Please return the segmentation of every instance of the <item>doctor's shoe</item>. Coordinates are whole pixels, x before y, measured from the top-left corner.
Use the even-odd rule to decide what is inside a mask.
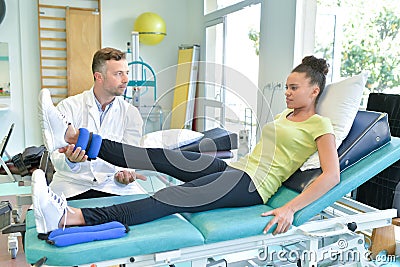
[[[54,193],[47,185],[45,174],[41,169],[38,169],[33,172],[31,185],[32,187],[32,200],[35,220],[37,232],[45,234],[49,232],[59,228],[59,224],[61,219],[64,214],[66,215],[69,208],[68,208],[66,199],[64,195],[59,196]]]
[[[50,93],[48,89],[42,89],[39,94],[39,118],[41,126],[43,139],[45,145],[48,151],[52,152],[57,149],[68,145],[64,138],[66,132],[69,124],[64,115],[59,112],[56,108],[52,102]]]

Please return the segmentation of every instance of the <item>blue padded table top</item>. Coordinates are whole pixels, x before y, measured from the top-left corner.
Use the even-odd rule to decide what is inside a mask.
[[[151,222],[131,227],[131,231],[125,237],[115,240],[99,241],[59,248],[52,246],[37,238],[37,234],[34,224],[33,212],[27,212],[27,226],[25,250],[28,263],[33,263],[44,256],[48,257],[47,264],[56,266],[63,265],[76,265],[96,262],[177,249],[181,248],[237,239],[261,234],[263,229],[272,217],[260,217],[261,213],[283,205],[288,201],[298,195],[298,193],[282,186],[266,205],[259,205],[241,208],[228,208],[196,213],[170,216]],[[293,224],[297,226],[302,224],[396,161],[400,159],[400,138],[393,137],[391,142],[358,162],[341,173],[341,182],[321,198],[296,213]],[[123,202],[139,198],[144,196],[122,196],[105,198],[74,201],[68,202],[72,206],[80,207],[101,206]]]
[[[25,194],[31,194],[31,186],[19,186],[17,182],[10,182],[8,183],[0,183],[0,196],[22,195]]]
[[[206,243],[211,243],[248,237],[262,234],[264,228],[272,218],[271,216],[267,217],[262,217],[261,214],[274,208],[267,203],[266,205],[256,205],[247,207],[235,208],[226,208],[196,213],[186,213],[182,215],[201,232],[204,237]],[[290,189],[282,187],[275,194],[279,199],[288,201],[298,195],[298,193]],[[275,226],[270,229],[271,233],[275,230]]]
[[[323,197],[312,203],[298,212],[296,214],[293,224],[297,226],[303,224],[315,215],[316,213],[321,211],[331,205],[340,198],[349,193],[400,159],[400,137],[392,137],[391,141],[387,144],[354,164],[354,165],[348,168],[341,173],[341,180],[339,184],[326,193]]]

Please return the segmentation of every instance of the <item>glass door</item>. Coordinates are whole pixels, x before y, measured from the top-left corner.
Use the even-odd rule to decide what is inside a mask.
[[[250,144],[255,143],[256,127],[256,115],[258,74],[259,70],[258,44],[258,40],[260,29],[260,23],[261,3],[239,9],[223,16],[206,24],[206,55],[205,86],[205,104],[204,108],[205,128],[210,129],[221,125],[228,130],[237,133],[244,129],[249,135]]]
[[[204,81],[205,96],[202,100],[202,104],[204,117],[203,121],[205,130],[211,129],[217,127],[224,127],[225,123],[225,109],[223,104],[225,97],[225,91],[223,88],[225,84],[225,58],[224,54],[225,50],[224,48],[225,34],[225,17],[223,17],[209,22],[206,28],[206,62],[204,66],[205,68],[205,83]]]

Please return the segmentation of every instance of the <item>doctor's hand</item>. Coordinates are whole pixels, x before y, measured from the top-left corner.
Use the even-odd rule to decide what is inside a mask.
[[[274,216],[264,229],[263,233],[266,234],[274,224],[278,224],[273,234],[274,235],[287,232],[292,224],[294,216],[294,210],[291,208],[286,206],[282,206],[282,207],[260,214],[264,217],[274,215]]]
[[[133,182],[138,179],[145,181],[147,180],[146,176],[137,173],[133,171],[125,170],[121,170],[123,171],[119,171],[115,174],[115,178],[119,183],[126,184],[126,185]]]
[[[76,163],[81,162],[85,162],[89,156],[85,155],[85,150],[82,150],[81,147],[77,147],[74,151],[75,145],[73,144],[71,144],[67,146],[59,149],[58,151],[62,154],[63,152],[70,162]]]

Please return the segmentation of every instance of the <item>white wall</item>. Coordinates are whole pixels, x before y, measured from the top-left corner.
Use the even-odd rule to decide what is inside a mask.
[[[307,55],[312,54],[314,43],[314,28],[307,24],[309,21],[315,21],[316,11],[316,0],[287,0],[283,1],[264,1],[261,15],[262,33],[260,38],[259,77],[259,88],[264,91],[264,96],[259,95],[257,101],[257,108],[258,120],[261,127],[266,121],[271,121],[274,116],[286,108],[285,95],[285,84],[287,76],[294,67],[301,63],[302,58]],[[264,89],[266,85],[272,83],[275,85],[280,84],[273,89]]]
[[[132,1],[126,0],[104,0],[101,2],[102,16],[102,42],[103,46],[109,46],[118,48],[122,50],[126,50],[126,44],[130,39],[131,33],[135,21],[138,16],[145,12],[154,12],[161,16],[166,22],[167,35],[161,43],[152,46],[140,44],[139,49],[140,55],[144,61],[152,66],[157,76],[158,96],[164,95],[171,85],[175,85],[175,68],[170,68],[178,63],[178,46],[182,44],[200,44],[202,38],[203,0],[188,1],[186,0],[141,0]],[[173,95],[169,92],[160,102],[163,109],[167,113],[171,108]],[[150,96],[151,100],[152,93],[143,97]]]
[[[10,108],[6,111],[0,111],[0,137],[3,138],[12,122],[16,124],[7,151],[12,155],[21,152],[26,146],[33,145],[39,145],[42,143],[39,131],[37,113],[37,95],[40,87],[39,66],[37,16],[37,8],[36,1],[12,0],[6,0],[6,15],[0,27],[0,42],[7,42],[9,46],[10,76],[11,90],[11,97],[9,101]]]

